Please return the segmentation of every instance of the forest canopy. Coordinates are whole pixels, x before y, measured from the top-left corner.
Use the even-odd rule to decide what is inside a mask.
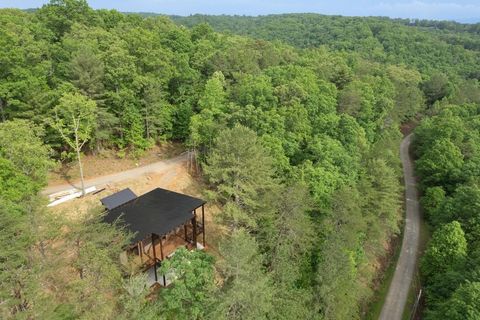
[[[474,197],[478,189],[478,124],[480,41],[475,26],[400,21],[380,18],[351,18],[314,15],[287,15],[260,17],[174,17],[126,14],[113,10],[92,10],[84,0],[55,0],[32,12],[1,8],[0,12],[0,245],[8,250],[0,254],[0,314],[1,318],[86,319],[359,319],[364,315],[371,300],[380,269],[379,265],[393,236],[399,233],[402,193],[398,147],[402,136],[400,126],[422,112],[431,115],[417,129],[418,172],[425,188],[424,206],[436,229],[422,266],[428,283],[427,304],[431,314],[462,314],[463,308],[478,308],[478,273],[471,268],[477,256],[473,249],[478,235]],[[179,141],[196,155],[209,196],[221,208],[216,221],[225,231],[216,259],[208,253],[182,251],[163,268],[174,269],[180,279],[153,299],[147,299],[141,279],[126,274],[115,260],[130,236],[116,226],[102,224],[95,209],[79,223],[51,218],[39,193],[55,160],[72,161],[83,153],[98,154],[108,149],[120,156],[140,157],[145,150],[164,141]],[[63,246],[56,247],[65,224],[71,232],[63,244],[76,250],[71,260],[58,258]],[[434,289],[447,275],[458,282],[447,291]],[[73,282],[53,275],[60,270],[74,270]],[[79,131],[81,143],[76,143],[70,119]],[[458,275],[458,266],[469,272]]]

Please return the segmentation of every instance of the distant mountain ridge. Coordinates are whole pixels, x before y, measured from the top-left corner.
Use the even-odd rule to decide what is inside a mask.
[[[280,15],[294,15],[299,13],[272,14],[270,15],[260,15],[256,16],[242,15],[230,15],[226,14],[218,15],[205,15],[201,14],[181,15],[173,15],[161,13],[151,12],[143,12],[119,11],[125,14],[137,14],[143,16],[168,16],[174,19],[188,18],[188,17],[201,15],[202,16],[213,16],[236,17],[262,17]],[[432,19],[434,20],[426,19],[409,19],[412,20],[426,21],[447,22],[452,22],[458,24],[480,24],[480,17],[473,17],[471,18],[467,18],[460,20],[440,20]],[[326,15],[319,13],[306,13],[311,14],[323,16],[330,16],[349,17],[351,16],[335,15]],[[360,16],[357,18],[385,18],[380,16]],[[39,8],[28,8],[22,10],[29,12],[35,12]],[[387,19],[394,20],[410,20],[408,19],[396,18],[386,17]]]
[[[207,23],[217,32],[233,34],[271,41],[280,41],[298,48],[311,48],[326,46],[334,50],[354,52],[365,58],[383,63],[406,64],[416,68],[423,73],[430,73],[434,70],[439,70],[443,72],[460,74],[464,77],[480,79],[480,71],[478,67],[480,63],[480,23],[474,24],[464,24],[451,21],[418,20],[410,19],[393,19],[386,17],[353,17],[324,15],[312,13],[304,14],[283,14],[259,16],[201,15],[182,16],[174,15],[167,16],[177,24],[186,26],[190,28],[201,23]],[[124,12],[128,15],[139,15],[144,17],[155,16],[166,16],[162,14],[146,12],[135,13]]]
[[[271,41],[281,41],[299,48],[311,48],[326,46],[334,50],[355,52],[366,58],[377,61],[411,65],[426,73],[431,72],[433,68],[447,72],[454,72],[469,77],[477,78],[480,74],[477,70],[480,63],[480,24],[464,24],[448,21],[417,20],[407,19],[393,19],[385,17],[351,17],[322,15],[321,14],[284,14],[253,17],[249,16],[228,16],[194,15],[186,17],[170,16],[176,23],[190,27],[203,23],[208,23],[218,32],[234,34]],[[456,62],[452,65],[452,56]]]

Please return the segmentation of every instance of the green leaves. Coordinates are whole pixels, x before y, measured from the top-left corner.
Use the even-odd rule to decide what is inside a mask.
[[[18,171],[29,177],[38,184],[39,188],[47,184],[47,175],[49,170],[53,168],[54,163],[50,158],[52,151],[50,147],[44,144],[42,140],[43,136],[43,132],[31,122],[26,120],[12,120],[0,124],[0,156],[10,160],[16,166]]]
[[[427,314],[426,319],[432,319],[447,318],[453,320],[472,320],[480,318],[480,282],[467,282],[459,287],[452,295],[450,299],[443,304],[438,311]]]
[[[50,2],[42,7],[37,14],[40,19],[45,23],[49,29],[53,31],[58,41],[65,33],[69,31],[73,23],[78,22],[85,23],[89,22],[93,24],[95,16],[92,8],[89,7],[86,0],[51,0]]]
[[[265,271],[262,265],[262,257],[258,251],[258,246],[253,238],[244,229],[237,229],[220,245],[220,252],[224,260],[221,261],[220,268],[225,283],[219,293],[219,300],[215,306],[213,313],[213,318],[217,319],[242,320],[266,319],[268,314],[273,310],[273,298],[274,290],[269,276]]]
[[[226,98],[226,94],[224,89],[225,79],[221,72],[215,72],[212,77],[206,82],[204,92],[198,102],[200,108],[200,112],[191,118],[190,127],[190,144],[195,148],[200,148],[203,152],[207,151],[211,147],[216,136],[221,128],[221,124],[220,120],[225,108]]]
[[[213,297],[215,292],[214,278],[213,257],[199,250],[192,251],[182,248],[177,250],[173,256],[169,259],[165,260],[159,270],[159,274],[174,278],[172,285],[162,290],[160,294],[161,304],[161,308],[164,309],[163,315],[168,319],[209,319],[208,314],[213,305],[214,301]]]
[[[451,89],[450,85],[449,80],[445,74],[439,73],[434,73],[428,80],[423,83],[423,90],[428,102],[431,106],[435,102],[445,97],[451,93]]]
[[[224,89],[225,83],[225,78],[221,72],[215,72],[212,77],[212,78],[207,81],[205,87],[204,94],[199,101],[199,105],[201,109],[210,109],[213,113],[217,113],[222,110],[226,97]]]
[[[425,188],[422,204],[435,230],[426,252],[422,260],[422,272],[425,278],[428,307],[425,319],[435,319],[446,316],[450,319],[475,319],[480,312],[480,307],[471,300],[476,298],[476,286],[468,280],[477,280],[477,259],[479,247],[480,221],[478,217],[480,198],[480,191],[478,186],[479,168],[477,146],[479,139],[477,119],[479,114],[478,106],[470,105],[449,105],[446,101],[435,104],[437,114],[424,120],[416,130],[416,151],[419,157],[417,168]],[[431,87],[432,99],[442,99],[433,90],[442,89]],[[429,83],[433,86],[439,84]],[[456,99],[460,98],[457,93]]]
[[[82,195],[85,195],[85,190],[83,170],[81,159],[81,151],[84,145],[92,138],[92,134],[95,127],[96,115],[96,103],[82,95],[77,93],[65,93],[60,100],[59,105],[56,106],[54,110],[55,114],[55,120],[50,120],[50,125],[56,130],[57,130],[64,141],[75,152],[79,165]]]
[[[384,253],[384,243],[398,229],[400,188],[398,159],[399,123],[423,110],[425,100],[435,105],[427,111],[435,116],[423,122],[417,130],[418,171],[425,189],[424,207],[437,226],[458,220],[470,248],[467,257],[461,241],[440,240],[430,255],[456,256],[446,249],[455,244],[468,264],[474,265],[480,227],[478,216],[478,187],[480,144],[478,110],[479,87],[474,75],[478,62],[477,41],[460,27],[415,28],[410,21],[297,15],[262,17],[189,17],[181,21],[211,21],[214,28],[256,36],[252,38],[217,33],[206,23],[190,29],[177,26],[168,18],[125,15],[115,11],[92,10],[84,0],[54,0],[32,15],[16,10],[0,10],[0,121],[1,183],[12,214],[0,224],[20,239],[18,249],[32,244],[18,232],[28,220],[9,219],[28,211],[21,201],[45,183],[49,151],[40,140],[50,141],[58,153],[75,151],[80,161],[81,152],[96,151],[105,147],[131,151],[135,157],[155,142],[173,139],[187,142],[203,164],[203,171],[214,198],[223,206],[216,217],[227,230],[214,276],[211,258],[196,252],[180,252],[177,257],[164,264],[179,274],[178,282],[162,292],[159,304],[145,301],[139,278],[122,288],[118,269],[110,266],[119,247],[108,249],[106,236],[117,236],[89,221],[79,226],[71,226],[74,237],[67,240],[79,253],[70,266],[87,271],[76,287],[60,282],[63,290],[71,294],[56,310],[57,317],[92,317],[88,304],[95,304],[105,317],[121,315],[126,318],[218,318],[259,319],[310,318],[341,319],[358,317],[361,304],[368,299],[374,271],[373,262]],[[435,301],[448,299],[464,278],[447,270],[451,285],[429,289],[442,291]],[[37,134],[31,122],[5,120],[22,117],[37,124],[48,122],[57,133]],[[285,40],[305,50],[260,38]],[[454,79],[467,73],[473,78],[468,81]],[[218,308],[211,309],[212,297],[219,299]],[[453,101],[473,104],[457,106],[447,105]],[[433,266],[443,258],[429,258]],[[42,229],[33,229],[32,236],[41,234]],[[22,258],[11,262],[14,270]],[[122,291],[121,307],[115,304]],[[0,237],[2,244],[12,240]],[[5,256],[19,254],[9,250]]]
[[[445,139],[438,139],[431,146],[416,162],[416,168],[420,175],[423,182],[427,185],[453,185],[458,179],[463,163],[464,158],[459,148],[449,140]]]
[[[61,98],[58,106],[54,110],[56,119],[51,124],[60,134],[62,138],[68,145],[70,147],[76,151],[81,149],[90,139],[94,126],[96,113],[95,112],[96,106],[95,102],[78,93],[66,93]]]
[[[446,194],[442,187],[431,187],[426,189],[424,195],[421,199],[422,208],[427,215],[430,221],[432,221],[436,226],[438,222],[443,220],[441,218],[442,214],[441,210],[444,203]]]
[[[135,106],[128,104],[125,108],[122,115],[121,120],[124,129],[123,130],[124,137],[123,138],[127,147],[134,151],[136,150],[141,152],[146,149],[149,145],[148,141],[144,137],[144,130],[145,130],[140,112],[139,112]]]
[[[258,222],[262,214],[263,200],[267,193],[271,191],[274,186],[272,161],[262,146],[255,133],[251,129],[238,125],[233,128],[224,130],[218,138],[204,165],[204,171],[208,180],[215,188],[216,198],[224,204],[231,202],[231,206],[226,208],[225,219],[230,220],[227,224],[235,228],[240,226],[247,227],[254,227],[253,221]],[[233,206],[246,213],[250,218],[240,218]]]
[[[37,191],[37,187],[30,178],[20,172],[20,170],[10,161],[0,156],[0,187],[2,191],[0,198],[5,205],[11,205],[20,208],[21,206],[21,202],[26,200]]]
[[[91,48],[87,47],[82,47],[76,52],[75,52],[70,63],[71,81],[79,90],[84,95],[94,100],[102,99],[104,84],[103,86],[104,68],[102,61],[95,55]]]
[[[446,224],[435,231],[422,259],[422,273],[428,277],[437,273],[441,273],[463,267],[467,253],[467,244],[464,233],[460,224],[456,221],[453,222]]]

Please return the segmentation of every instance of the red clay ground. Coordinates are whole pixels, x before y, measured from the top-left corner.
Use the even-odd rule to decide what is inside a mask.
[[[155,146],[151,149],[146,151],[138,160],[131,157],[126,157],[120,158],[116,152],[111,150],[107,150],[95,155],[82,155],[82,161],[84,168],[84,175],[86,179],[89,179],[142,166],[160,161],[161,160],[172,158],[180,154],[185,151],[184,147],[180,144],[170,143],[165,143],[160,146]],[[50,173],[49,180],[49,186],[61,185],[73,180],[79,179],[79,171],[77,161],[69,164],[60,164],[56,170]]]
[[[177,154],[182,150],[178,147],[173,147],[174,152],[167,154],[163,153],[159,155],[158,149],[150,152],[147,157],[141,159],[137,161],[125,159],[99,158],[92,156],[85,157],[84,161],[87,178],[87,186],[95,185],[97,189],[105,188],[105,190],[95,195],[89,194],[82,198],[75,199],[51,208],[51,212],[64,215],[74,219],[83,215],[89,210],[100,207],[100,199],[128,187],[136,194],[140,195],[159,187],[201,198],[207,200],[206,211],[206,241],[210,251],[214,251],[222,232],[221,228],[214,222],[213,217],[220,209],[206,198],[203,192],[205,188],[201,178],[191,171],[188,154],[184,153],[165,160],[159,160],[173,154]],[[57,177],[43,193],[48,194],[73,187],[65,180],[61,180]],[[137,167],[135,163],[147,165]],[[74,185],[80,185],[75,178]]]

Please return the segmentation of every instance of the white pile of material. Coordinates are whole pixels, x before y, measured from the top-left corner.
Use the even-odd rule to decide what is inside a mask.
[[[49,196],[50,202],[47,206],[48,207],[52,207],[57,205],[71,200],[82,196],[82,192],[77,189],[70,189],[68,190],[62,191],[51,195]],[[85,194],[91,193],[97,190],[95,186],[90,187],[85,189]]]

